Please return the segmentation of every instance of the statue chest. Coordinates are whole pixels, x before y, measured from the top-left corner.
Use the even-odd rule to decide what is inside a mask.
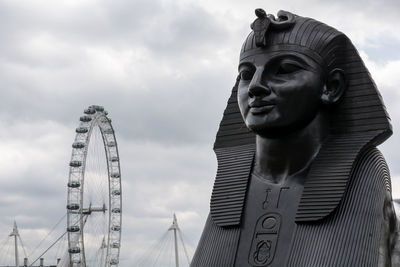
[[[241,230],[238,248],[235,261],[235,266],[284,266],[291,247],[293,234],[296,226],[295,222],[295,218],[298,205],[303,189],[301,177],[294,177],[282,184],[276,184],[270,183],[254,174],[251,177],[246,199],[245,204],[244,216],[242,218]]]

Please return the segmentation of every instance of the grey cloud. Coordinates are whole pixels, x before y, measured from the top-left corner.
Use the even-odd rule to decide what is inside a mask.
[[[0,54],[5,60],[0,66],[0,85],[5,91],[2,97],[7,100],[1,108],[3,118],[11,120],[23,118],[32,119],[43,118],[71,123],[78,117],[78,112],[91,103],[102,104],[123,121],[119,126],[120,133],[145,139],[187,142],[209,141],[214,134],[218,121],[214,115],[222,113],[219,97],[208,98],[210,94],[217,96],[228,94],[232,84],[224,78],[230,75],[230,70],[215,68],[212,73],[199,66],[198,61],[208,53],[212,56],[211,47],[217,46],[226,36],[223,26],[203,9],[195,5],[181,6],[175,4],[167,5],[162,9],[156,1],[149,5],[141,1],[128,4],[119,1],[112,5],[108,5],[104,2],[94,8],[92,16],[98,20],[98,27],[106,29],[110,28],[110,32],[98,32],[76,17],[85,17],[80,8],[76,14],[68,13],[73,17],[63,16],[58,20],[53,16],[47,16],[37,8],[20,23],[32,28],[28,30],[20,29],[16,20],[9,16],[4,18],[22,37],[15,42],[6,40],[3,44],[6,49]],[[85,67],[89,58],[85,46],[101,44],[109,49],[117,51],[112,40],[120,38],[124,44],[124,49],[134,49],[135,45],[126,32],[132,32],[149,52],[150,57],[141,64],[133,66],[130,84],[121,91],[120,84],[111,83],[106,77],[94,76],[90,68]],[[135,68],[162,67],[183,72],[188,61],[192,63],[192,70],[181,79],[159,74],[158,69],[148,69],[148,74],[139,78],[135,76]],[[40,54],[40,47],[31,47],[25,38],[33,38],[43,32],[57,45],[50,53]],[[26,13],[25,9],[16,5],[4,7],[8,12],[19,18]],[[87,40],[91,34],[102,40],[92,40],[84,46],[79,45],[79,40]],[[139,82],[143,82],[148,90],[141,92],[135,92],[135,86]],[[212,120],[213,132],[204,136],[204,129],[210,128],[206,123]],[[154,124],[165,130],[161,132],[153,129]],[[70,32],[76,36],[59,36]],[[233,81],[234,77],[229,77],[229,81]],[[193,98],[199,99],[193,103]],[[152,65],[147,64],[154,61]]]
[[[384,39],[378,39],[380,40],[373,39],[367,44],[362,47],[362,48],[368,55],[370,59],[378,63],[382,63],[395,60],[400,60],[400,53],[399,49],[400,45],[400,41],[390,36],[389,36]]]
[[[340,0],[334,2],[346,5],[346,9],[355,13],[362,12],[371,16],[371,20],[378,18],[379,19],[384,20],[393,14],[395,14],[400,11],[400,7],[397,0],[382,0],[378,1],[372,0],[360,0],[350,1]]]
[[[8,47],[11,54],[16,55],[15,47],[7,42],[11,41],[17,45],[22,42],[31,39],[40,34],[48,35],[67,44],[82,45],[96,45],[100,44],[115,47],[120,49],[133,48],[138,45],[147,47],[154,52],[160,51],[159,56],[165,56],[172,55],[213,43],[217,43],[227,37],[222,23],[220,23],[204,9],[194,4],[180,5],[172,1],[163,2],[159,1],[118,1],[110,2],[106,1],[100,1],[94,6],[83,4],[75,8],[64,5],[57,5],[53,3],[46,7],[41,7],[27,1],[23,4],[14,2],[1,3],[0,10],[2,17],[2,26],[0,26],[0,32],[10,37],[2,44],[3,48]],[[170,53],[161,53],[163,50]]]
[[[90,88],[97,88],[89,92],[75,90],[68,94],[68,88],[74,85],[62,84],[53,90],[40,90],[39,85],[47,81],[42,81],[37,85],[24,83],[21,88],[13,81],[9,86],[15,90],[6,90],[3,96],[7,101],[1,108],[3,115],[8,114],[9,120],[17,120],[21,118],[28,118],[33,121],[42,118],[49,120],[63,121],[71,125],[71,133],[73,129],[73,121],[78,126],[78,120],[84,108],[91,104],[100,104],[110,111],[110,116],[115,118],[114,122],[119,130],[119,135],[135,137],[136,139],[166,141],[174,143],[191,142],[212,142],[228,95],[233,84],[220,79],[218,75],[229,76],[229,71],[217,69],[215,74],[203,71],[181,80],[168,80],[168,77],[161,77],[154,76],[155,80],[149,82],[150,91],[134,92],[135,88],[127,92],[122,92],[112,88],[104,88],[102,84],[92,83]]]

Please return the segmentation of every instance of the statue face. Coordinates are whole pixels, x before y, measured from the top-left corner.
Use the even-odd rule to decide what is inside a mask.
[[[320,109],[322,90],[324,86],[324,80],[322,68],[313,60],[304,54],[292,52],[282,51],[284,52],[266,53],[254,55],[242,60],[239,65],[240,80],[238,88],[238,102],[241,113],[247,127],[257,134],[264,135],[280,135],[303,127],[310,123]]]

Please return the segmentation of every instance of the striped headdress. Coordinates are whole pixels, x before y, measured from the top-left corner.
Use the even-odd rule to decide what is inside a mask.
[[[296,222],[305,222],[321,220],[331,213],[339,204],[345,192],[353,165],[360,152],[371,146],[377,146],[389,137],[392,133],[390,119],[376,86],[353,44],[344,34],[329,26],[313,19],[295,15],[285,11],[279,11],[277,19],[261,10],[256,10],[257,18],[252,25],[253,30],[248,36],[243,45],[240,55],[240,59],[256,54],[268,51],[294,51],[303,53],[318,62],[327,73],[334,68],[339,68],[344,71],[347,83],[347,88],[341,100],[333,106],[331,110],[332,114],[330,126],[330,133],[311,166],[304,187],[303,194],[298,207],[296,218]],[[237,101],[237,92],[238,78],[236,84],[233,88],[218,131],[214,147],[218,162],[218,169],[211,199],[211,217],[218,226],[236,226],[240,225],[247,187],[253,161],[255,148],[255,135],[247,129],[240,113]]]

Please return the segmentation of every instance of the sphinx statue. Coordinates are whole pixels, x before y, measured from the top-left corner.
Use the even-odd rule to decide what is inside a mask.
[[[335,267],[398,266],[398,259],[393,260],[393,253],[397,240],[397,224],[392,202],[390,174],[383,156],[376,147],[392,134],[390,120],[378,90],[357,51],[346,35],[324,23],[281,10],[276,18],[261,9],[256,9],[256,19],[251,25],[252,30],[242,46],[238,68],[239,73],[221,121],[214,146],[218,162],[218,168],[211,198],[210,212],[191,265],[193,267],[243,267],[250,266]]]

